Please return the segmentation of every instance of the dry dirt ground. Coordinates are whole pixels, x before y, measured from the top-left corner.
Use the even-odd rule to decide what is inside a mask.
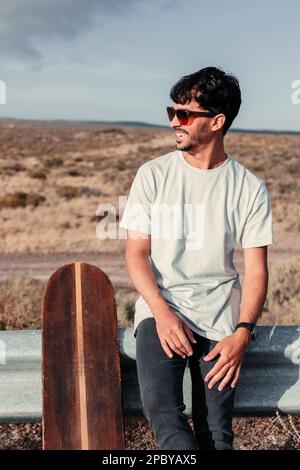
[[[97,265],[109,275],[115,288],[120,326],[132,326],[136,293],[126,271],[124,260],[125,239],[118,238],[100,240],[96,233],[97,224],[108,216],[117,230],[122,208],[119,204],[119,196],[127,196],[135,173],[142,163],[174,149],[174,136],[170,130],[147,128],[116,127],[77,123],[58,123],[0,120],[0,174],[1,182],[0,205],[1,216],[0,237],[0,329],[40,328],[40,303],[44,284],[54,270],[67,262],[84,261]],[[225,140],[226,151],[266,182],[271,197],[276,244],[269,247],[269,289],[260,324],[300,324],[300,282],[299,278],[300,260],[299,216],[300,154],[300,135],[237,133],[229,132]],[[234,417],[235,445],[237,449],[275,448],[279,449],[300,448],[299,439],[300,417]],[[41,424],[19,425],[0,425],[0,449],[32,449],[41,447]],[[153,449],[157,448],[145,418],[126,417],[125,422],[127,449]],[[243,253],[239,245],[233,258],[243,280]],[[96,214],[97,207],[107,203],[106,215]]]
[[[234,450],[300,450],[300,417],[274,417],[234,417],[233,422],[233,429],[235,434],[234,445]],[[42,449],[41,424],[27,424],[14,425],[0,425],[0,450],[11,450],[18,449],[27,450]],[[147,421],[144,417],[125,417],[124,421],[126,450],[155,450],[159,449],[153,437],[153,434]],[[193,430],[191,418],[188,421]]]
[[[126,242],[118,238],[100,240],[96,235],[96,227],[101,217],[96,215],[96,209],[101,204],[108,204],[107,214],[116,227],[123,207],[119,207],[119,197],[128,195],[130,185],[139,166],[143,163],[173,150],[175,144],[173,131],[150,128],[126,128],[104,127],[98,125],[17,121],[0,121],[0,170],[1,184],[0,207],[2,219],[0,230],[0,253],[34,253],[75,252],[114,253],[122,251]],[[274,226],[277,243],[274,247],[274,251],[296,248],[294,237],[299,231],[299,195],[300,135],[229,133],[225,140],[225,150],[257,175],[265,180],[271,196],[274,218]]]

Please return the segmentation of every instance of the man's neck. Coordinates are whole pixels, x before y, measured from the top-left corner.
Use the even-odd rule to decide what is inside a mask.
[[[200,144],[195,150],[187,151],[183,151],[183,155],[186,161],[191,165],[197,168],[206,169],[211,169],[216,168],[224,163],[224,161],[228,158],[226,153],[224,149],[223,142],[218,143],[212,143],[201,147]]]

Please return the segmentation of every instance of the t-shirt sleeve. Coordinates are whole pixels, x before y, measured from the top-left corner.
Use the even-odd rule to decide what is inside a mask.
[[[273,234],[272,215],[272,209],[269,194],[265,183],[263,182],[260,187],[246,220],[241,236],[241,244],[242,248],[247,248],[263,246],[272,244],[276,242]]]
[[[153,196],[153,189],[141,166],[137,172],[132,183],[129,194],[119,226],[123,228],[148,234],[151,234],[151,204]]]

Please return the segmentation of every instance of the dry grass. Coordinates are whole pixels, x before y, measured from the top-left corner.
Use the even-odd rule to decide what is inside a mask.
[[[43,283],[38,280],[29,278],[25,276],[14,276],[0,284],[0,329],[41,329],[41,303],[43,287]]]
[[[300,257],[277,261],[272,264],[272,269],[269,270],[269,284],[268,293],[263,312],[258,324],[281,325],[285,325],[300,324],[300,318],[299,308],[300,304],[300,278],[299,274],[300,270]]]
[[[268,293],[264,308],[258,324],[263,325],[286,325],[299,324],[300,286],[300,258],[291,258],[293,259],[278,261],[274,262],[270,271]],[[41,324],[40,319],[40,312],[42,295],[44,284],[41,280],[35,279],[25,276],[16,275],[0,283],[0,329],[39,329]],[[115,292],[117,305],[118,321],[119,327],[133,326],[134,317],[134,304],[139,294],[134,290],[117,289]]]
[[[12,122],[1,120],[0,125],[0,172],[2,180],[0,206],[2,221],[0,235],[0,248],[2,253],[29,252],[94,251],[101,252],[117,252],[124,249],[124,242],[120,240],[99,240],[96,235],[96,221],[94,217],[99,203],[113,203],[119,216],[118,197],[127,195],[136,170],[142,163],[174,149],[174,137],[172,131],[156,129],[113,128],[94,125],[51,123]],[[299,232],[300,218],[299,186],[300,136],[241,133],[229,133],[225,140],[226,150],[253,172],[266,181],[272,200],[276,238],[283,239]]]
[[[40,280],[20,275],[16,275],[0,283],[0,330],[23,329],[41,329],[41,306],[43,290],[45,284]],[[137,297],[136,291],[122,291],[115,292],[117,305],[118,319],[118,323],[119,327],[126,327],[133,325],[134,311],[134,303]]]

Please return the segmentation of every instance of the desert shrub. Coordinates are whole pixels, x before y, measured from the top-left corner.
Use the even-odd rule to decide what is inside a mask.
[[[23,192],[19,191],[12,194],[7,194],[1,197],[0,198],[0,209],[7,207],[12,208],[21,207],[25,207],[31,205],[35,207],[46,200],[44,196],[34,193],[28,193]]]
[[[64,185],[66,186],[62,186],[57,189],[57,194],[62,197],[63,197],[68,200],[72,199],[73,198],[81,196],[80,188],[70,185]]]
[[[296,189],[296,182],[279,182],[278,185],[278,190],[280,194],[289,193]]]
[[[88,197],[94,196],[98,197],[105,194],[102,191],[97,189],[91,188],[87,186],[78,187],[70,185],[64,185],[66,186],[62,186],[57,189],[57,194],[62,197],[63,197],[68,200],[73,198],[78,197],[85,195]]]
[[[47,172],[41,169],[37,170],[30,170],[27,172],[29,177],[37,179],[41,179],[43,180],[47,179]]]
[[[66,221],[64,222],[60,224],[59,223],[59,228],[62,228],[63,230],[72,228],[72,227],[69,221]]]
[[[72,168],[74,169],[67,170],[67,174],[70,176],[79,177],[77,176],[82,176],[82,174],[78,169]]]
[[[93,167],[94,171],[101,171],[105,170],[110,167],[111,163],[106,160],[97,160],[93,162]]]
[[[114,135],[114,136],[119,134],[120,135],[126,136],[127,134],[127,133],[124,129],[120,128],[104,128],[100,130],[101,134],[110,134]]]
[[[52,168],[59,167],[63,165],[63,159],[58,157],[54,157],[52,158],[48,158],[43,161],[44,165],[48,168]]]
[[[76,166],[72,166],[66,170],[65,173],[66,174],[70,176],[77,177],[84,176],[82,177],[90,176],[94,173],[93,172],[91,168],[86,166],[80,166],[74,167]]]
[[[121,160],[117,160],[116,165],[116,169],[120,171],[121,171],[125,170],[127,166],[126,164],[127,163]]]
[[[92,188],[85,186],[81,187],[80,188],[81,194],[84,195],[89,196],[87,197],[95,196],[97,197],[103,195],[104,193],[100,190]]]
[[[4,166],[1,170],[2,174],[6,174],[8,176],[12,176],[16,173],[21,171],[25,171],[26,170],[25,166],[17,162],[9,165]]]

